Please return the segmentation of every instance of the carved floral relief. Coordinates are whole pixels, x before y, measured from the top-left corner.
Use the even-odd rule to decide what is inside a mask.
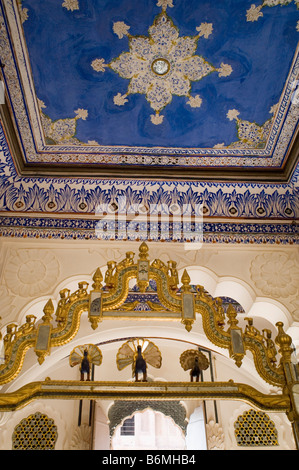
[[[225,450],[225,437],[223,429],[220,424],[212,420],[207,423],[206,428],[207,435],[208,449],[211,450]]]
[[[24,297],[28,297],[45,294],[48,294],[52,286],[56,283],[59,273],[59,263],[55,256],[50,252],[46,250],[39,250],[21,249],[16,252],[11,252],[11,255],[8,260],[4,273],[4,278],[7,286],[12,293]]]
[[[251,277],[255,284],[264,294],[269,295],[275,298],[285,298],[298,293],[299,279],[299,271],[298,264],[295,259],[290,257],[285,253],[282,252],[278,253],[266,253],[259,255],[252,261],[250,269]]]

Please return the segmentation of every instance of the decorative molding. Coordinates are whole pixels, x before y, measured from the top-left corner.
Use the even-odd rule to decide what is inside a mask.
[[[238,383],[232,381],[224,382],[168,382],[160,381],[139,383],[133,382],[123,382],[108,381],[104,382],[92,381],[53,381],[49,379],[44,381],[32,382],[9,394],[0,394],[0,410],[6,412],[15,410],[25,406],[36,398],[49,399],[58,399],[71,400],[78,399],[113,400],[117,399],[125,403],[129,401],[136,405],[136,401],[144,402],[144,398],[150,402],[155,401],[163,403],[190,399],[203,400],[209,399],[220,400],[243,400],[262,410],[280,413],[288,413],[290,409],[290,396],[285,394],[279,394],[275,396],[264,394],[249,385]]]
[[[87,218],[30,217],[26,215],[22,216],[14,216],[10,213],[6,216],[0,216],[0,236],[5,237],[12,237],[16,239],[28,238],[37,239],[74,240],[99,240],[96,231],[96,225],[98,220]],[[299,244],[298,229],[296,224],[279,222],[257,222],[253,223],[247,222],[213,222],[212,220],[203,224],[203,243],[240,244],[272,245],[277,244],[286,245]],[[181,243],[170,238],[163,241],[176,244]],[[109,236],[106,238],[112,243],[117,237],[113,239]],[[190,243],[190,251],[192,248],[192,243]],[[137,235],[135,240],[139,241]]]
[[[0,202],[2,235],[7,236],[31,236],[38,231],[42,237],[48,236],[59,237],[57,230],[63,229],[67,238],[72,231],[71,237],[93,237],[95,220],[86,218],[86,214],[94,214],[98,205],[111,212],[110,205],[117,202],[119,197],[126,198],[126,210],[148,207],[152,204],[170,206],[175,203],[181,211],[186,203],[193,207],[197,204],[202,204],[206,232],[210,237],[205,239],[212,242],[217,240],[243,242],[272,242],[276,240],[289,243],[296,238],[297,228],[294,224],[278,222],[276,220],[292,221],[299,217],[298,198],[299,192],[298,185],[299,165],[289,184],[229,183],[132,180],[104,180],[80,178],[21,178],[17,175],[2,127],[0,125],[0,166],[2,170],[1,179]],[[82,214],[82,218],[70,219],[71,213]],[[214,217],[225,218],[227,222],[213,222]],[[254,219],[253,223],[244,223],[242,219]],[[229,219],[240,219],[238,223],[230,222]],[[12,214],[21,212],[22,216],[12,216]],[[65,218],[58,218],[56,214],[62,214]],[[55,217],[48,216],[55,212]],[[225,238],[224,233],[230,234]],[[271,223],[268,219],[276,221]],[[7,217],[3,216],[7,211]]]

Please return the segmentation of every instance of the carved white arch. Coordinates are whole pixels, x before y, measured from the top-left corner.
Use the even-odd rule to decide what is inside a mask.
[[[295,323],[290,313],[285,306],[276,300],[266,297],[258,297],[252,287],[244,281],[235,277],[219,276],[210,269],[196,266],[187,266],[185,267],[190,277],[190,283],[204,286],[207,291],[214,297],[224,296],[229,297],[237,301],[243,308],[245,312],[245,316],[259,317],[267,319],[274,326],[277,321],[283,321],[286,333]],[[299,340],[299,329],[294,338],[292,337],[294,341]],[[179,270],[179,278],[180,278],[184,270]],[[295,332],[293,327],[293,334]]]

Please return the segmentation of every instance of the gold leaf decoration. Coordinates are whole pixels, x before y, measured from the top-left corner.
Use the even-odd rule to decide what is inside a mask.
[[[209,361],[206,357],[201,351],[197,350],[188,350],[184,352],[183,352],[180,357],[180,363],[182,368],[186,371],[193,368],[195,363],[195,358],[198,357],[198,365],[201,370],[206,370],[209,366]]]
[[[84,356],[84,351],[87,350],[87,357],[91,364],[99,366],[102,362],[102,354],[99,348],[96,346],[92,344],[84,344],[86,345],[81,345],[76,347],[71,353],[69,359],[71,367],[81,364],[81,362]]]
[[[134,370],[134,367],[137,356],[137,347],[141,346],[142,355],[146,362],[148,364],[156,368],[160,368],[162,363],[162,358],[161,353],[158,348],[155,344],[145,339],[141,338],[135,338],[128,341],[121,346],[118,351],[116,360],[117,364],[118,370],[122,370],[129,365],[132,365],[132,369]]]

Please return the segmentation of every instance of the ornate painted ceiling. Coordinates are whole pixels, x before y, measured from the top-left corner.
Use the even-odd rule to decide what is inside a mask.
[[[196,207],[201,206],[204,218],[204,241],[243,243],[293,243],[297,241],[298,195],[298,125],[299,21],[298,0],[261,0],[254,5],[251,0],[187,0],[63,0],[32,1],[2,0],[0,4],[0,73],[5,92],[5,103],[0,106],[0,235],[7,236],[95,239],[97,207],[101,206],[102,212],[119,211],[120,198],[125,199],[125,214],[148,211],[148,207],[159,205],[181,211],[188,205],[194,217]]]
[[[71,174],[126,177],[140,176],[182,179],[222,179],[289,180],[297,159],[298,104],[296,98],[299,65],[298,48],[299,13],[297,0],[259,0],[254,6],[251,0],[226,1],[220,0],[141,0],[137,2],[129,0],[50,0],[45,2],[4,0],[1,6],[1,57],[7,104],[6,122],[8,134],[16,134],[19,149],[15,149],[15,163],[22,174]]]

